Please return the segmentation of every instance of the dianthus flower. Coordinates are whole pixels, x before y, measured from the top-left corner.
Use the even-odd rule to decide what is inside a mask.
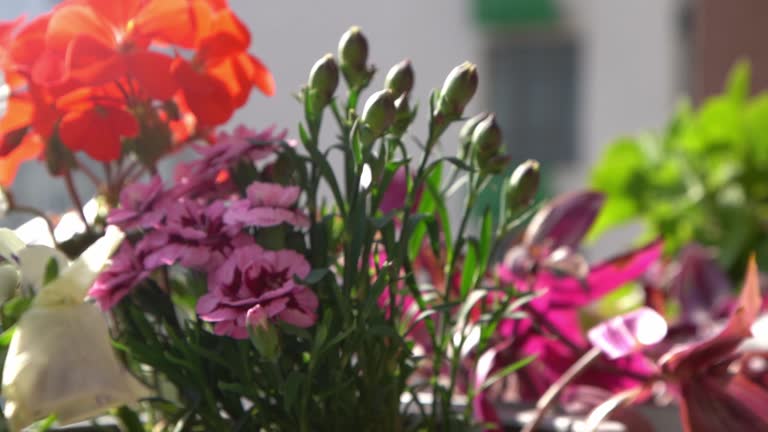
[[[302,255],[292,250],[271,251],[254,244],[236,249],[226,261],[214,272],[209,273],[209,292],[198,300],[196,309],[201,318],[215,324],[214,333],[242,339],[248,336],[246,321],[248,311],[255,307],[261,308],[267,315],[270,320],[277,320],[299,327],[308,327],[314,324],[317,318],[316,311],[318,300],[314,292],[297,282],[294,277],[304,278],[309,274],[310,265]]]

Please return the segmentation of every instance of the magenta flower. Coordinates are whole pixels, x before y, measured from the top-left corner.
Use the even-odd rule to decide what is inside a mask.
[[[285,223],[304,228],[309,226],[309,218],[303,213],[295,208],[301,189],[296,186],[284,186],[273,183],[254,182],[246,189],[247,199],[237,200],[231,204],[224,216],[224,222],[231,225],[266,227],[279,225]]]
[[[758,315],[762,304],[757,266],[753,257],[750,263],[736,310],[732,313],[725,328],[713,338],[673,350],[662,358],[660,362],[668,384],[672,387],[678,397],[683,425],[686,432],[711,432],[729,430],[768,430],[768,413],[765,409],[768,404],[768,391],[754,383],[741,374],[735,374],[728,370],[727,365],[733,359],[740,344],[751,335],[751,327]]]
[[[286,130],[274,136],[274,126],[258,133],[241,125],[231,134],[223,132],[218,135],[216,144],[209,146],[199,146],[195,148],[202,158],[190,162],[179,164],[175,172],[176,186],[175,191],[178,196],[183,196],[189,199],[201,197],[208,197],[212,194],[220,196],[237,191],[228,175],[228,171],[242,161],[253,163],[266,159],[275,154],[278,148],[276,143],[286,137]]]
[[[753,257],[750,263],[737,307],[731,314],[725,327],[717,335],[706,340],[687,344],[672,349],[658,361],[662,372],[659,377],[678,400],[684,432],[708,432],[754,430],[768,430],[768,413],[765,409],[768,404],[768,390],[753,381],[741,371],[730,366],[738,364],[742,354],[738,352],[740,345],[752,335],[751,328],[759,313],[762,302],[760,292],[757,266]],[[633,401],[637,396],[648,392],[651,381],[641,386],[618,394],[593,410],[587,425],[597,425],[615,406]]]
[[[552,307],[580,307],[596,300],[627,282],[637,279],[654,263],[661,257],[663,245],[659,240],[643,247],[590,267],[583,277],[578,276],[558,274],[547,268],[539,268],[533,271],[521,264],[521,260],[526,259],[518,254],[522,251],[518,248],[511,249],[497,270],[500,279],[503,283],[515,285],[519,290],[544,290],[548,293],[544,296]]]
[[[140,283],[149,276],[156,267],[147,267],[144,262],[146,255],[153,250],[153,232],[146,236],[135,246],[128,242],[124,242],[118,251],[112,258],[112,263],[105,271],[100,274],[89,291],[88,296],[96,301],[103,311],[109,310],[127,295]]]
[[[207,206],[194,201],[183,201],[166,207],[166,220],[163,226],[158,228],[153,239],[158,247],[145,258],[144,265],[151,268],[167,265],[180,264],[186,267],[204,270],[216,268],[236,247],[250,244],[254,242],[250,236],[242,231],[242,225],[224,222],[224,215],[227,209],[223,201],[215,201]]]
[[[252,308],[257,307],[264,311],[270,320],[279,320],[298,327],[309,327],[315,323],[318,300],[314,292],[295,281],[293,277],[304,278],[309,274],[310,265],[302,255],[292,250],[269,251],[254,244],[235,249],[229,258],[224,261],[216,271],[209,273],[209,292],[199,299],[196,309],[202,319],[214,323],[214,333],[241,339],[248,337],[247,324],[247,314]]]
[[[108,223],[115,225],[124,230],[128,230],[138,228],[150,228],[155,226],[163,220],[164,212],[157,210],[162,204],[164,197],[162,179],[158,176],[153,176],[148,183],[133,183],[125,187],[120,194],[119,207],[111,210],[107,219]]]

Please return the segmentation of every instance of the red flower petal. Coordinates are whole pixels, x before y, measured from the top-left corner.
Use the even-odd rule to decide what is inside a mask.
[[[156,39],[159,41],[188,48],[193,48],[201,35],[209,31],[213,14],[212,8],[205,2],[201,0],[149,0],[133,20],[134,27],[133,31],[145,37]]]
[[[59,50],[64,51],[75,37],[85,34],[107,46],[115,46],[115,39],[112,27],[105,19],[98,15],[90,8],[85,5],[72,4],[64,6],[55,10],[52,15],[48,24],[46,35],[46,44],[49,49]]]
[[[224,58],[246,51],[250,43],[250,33],[248,29],[232,11],[228,9],[223,9],[214,15],[211,27],[209,33],[204,35],[198,46],[197,56],[205,62],[212,64]]]
[[[171,98],[178,88],[178,84],[171,73],[171,68],[173,60],[169,57],[159,53],[146,51],[130,54],[126,59],[128,74],[137,81],[142,90],[152,99],[166,100]]]
[[[230,94],[225,83],[211,75],[197,72],[186,62],[179,60],[174,63],[173,74],[183,90],[182,94],[185,103],[196,116],[199,124],[210,126],[216,125],[226,122],[231,116],[234,110]]]
[[[51,15],[47,14],[40,16],[29,23],[21,29],[14,39],[9,51],[10,60],[17,69],[24,70],[29,70],[36,61],[40,55],[45,49],[45,36],[49,20]]]
[[[96,106],[80,111],[71,111],[65,114],[59,126],[59,132],[62,142],[72,150],[82,150],[95,160],[104,161],[111,161],[119,158],[122,150],[121,141],[122,137],[131,137],[137,135],[139,131],[139,125],[135,118],[128,112],[121,108],[108,106]]]
[[[141,0],[122,0],[118,1],[112,0],[83,0],[82,2],[88,5],[95,14],[103,18],[116,28],[125,28],[129,22],[139,12],[141,5]]]
[[[74,36],[67,49],[65,62],[66,72],[73,78],[88,85],[100,85],[117,80],[125,74],[125,68],[120,55],[112,46],[106,45],[101,41],[86,34]]]

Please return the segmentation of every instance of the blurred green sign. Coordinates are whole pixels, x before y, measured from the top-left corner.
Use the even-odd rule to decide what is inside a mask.
[[[557,5],[555,4],[556,0],[473,0],[475,17],[479,23],[487,25],[521,25],[544,24],[550,23],[556,21],[558,17]]]

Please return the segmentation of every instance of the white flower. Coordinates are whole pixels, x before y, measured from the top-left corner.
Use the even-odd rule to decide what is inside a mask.
[[[125,370],[113,350],[106,321],[95,305],[83,301],[88,289],[122,240],[123,234],[118,230],[109,229],[105,236],[96,242],[69,266],[62,266],[57,278],[43,286],[42,276],[51,256],[50,251],[38,249],[33,252],[20,241],[14,241],[7,232],[0,232],[0,254],[18,263],[22,279],[33,285],[37,293],[30,308],[17,323],[4,366],[2,392],[6,400],[4,414],[9,420],[12,430],[17,430],[53,413],[62,424],[83,420],[98,414],[109,408],[133,402],[146,395],[147,390]]]

